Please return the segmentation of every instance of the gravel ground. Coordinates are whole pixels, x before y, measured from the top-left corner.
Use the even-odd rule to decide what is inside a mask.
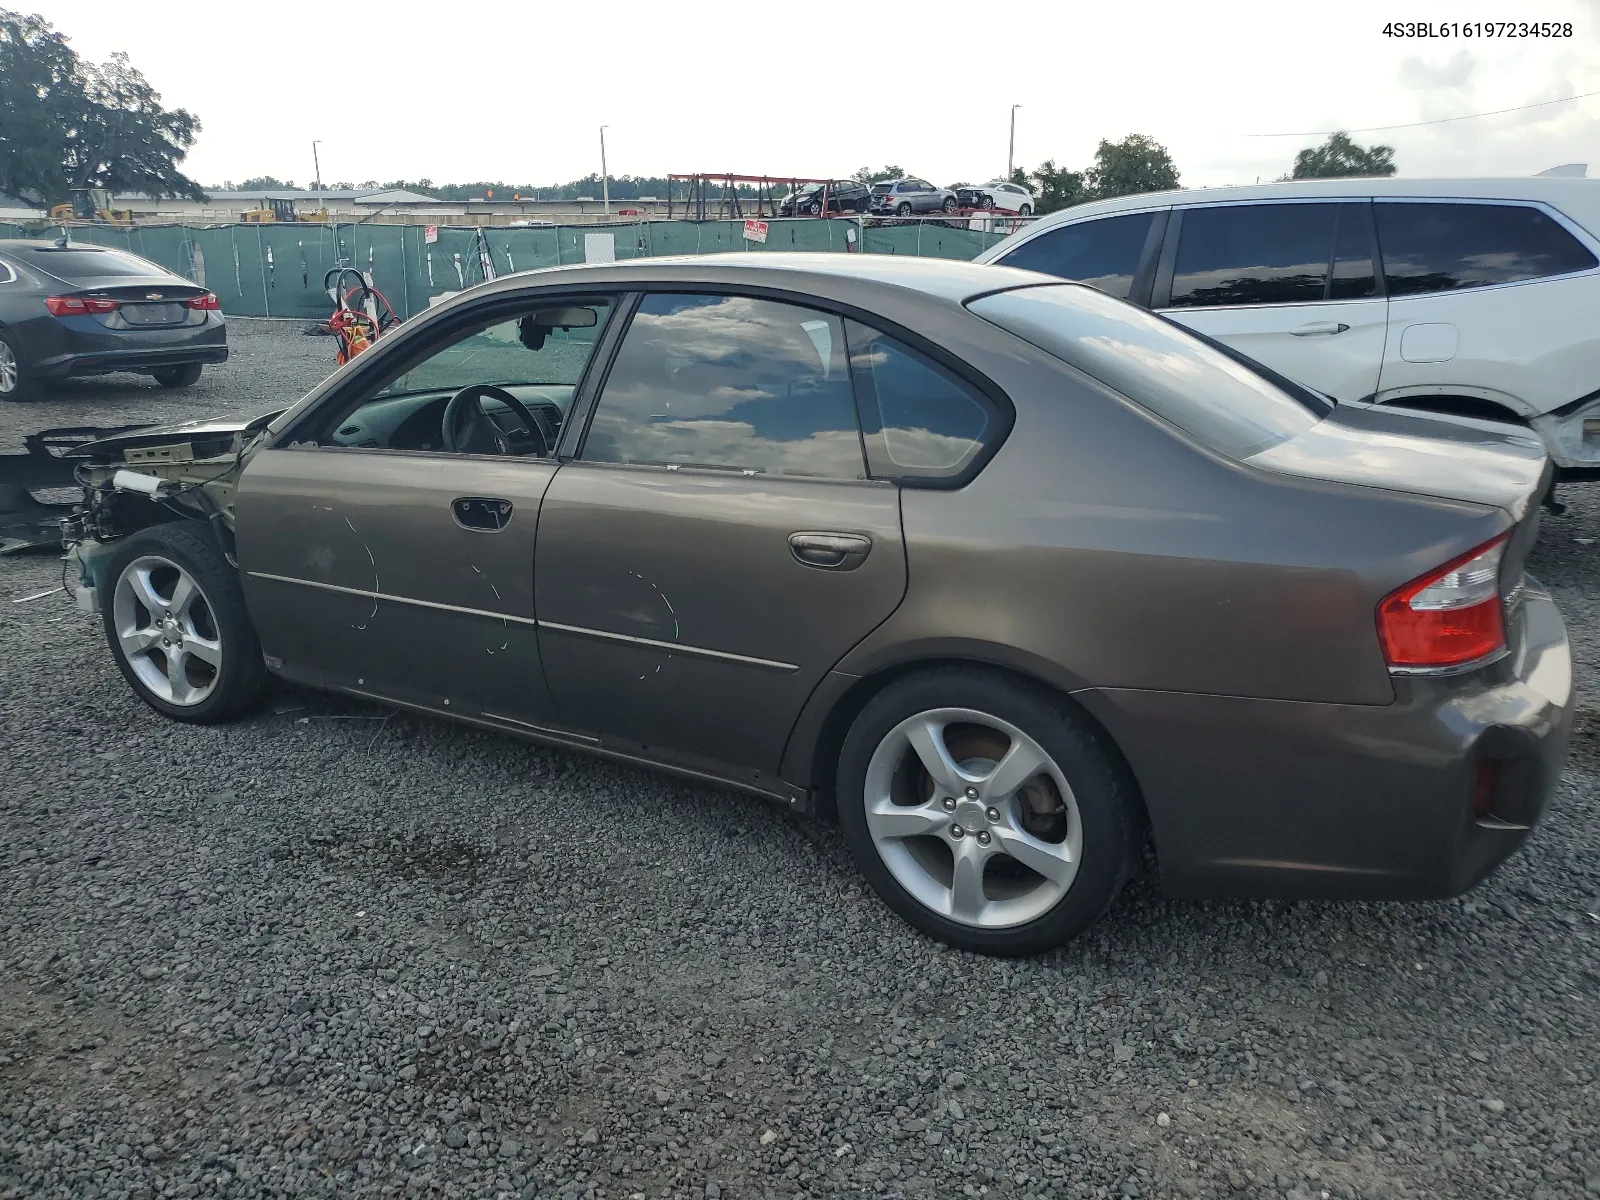
[[[864,891],[833,828],[799,821],[763,803],[305,691],[286,690],[254,718],[213,730],[167,723],[130,697],[91,621],[57,596],[16,604],[60,578],[52,556],[0,559],[3,709],[8,751],[0,812],[0,1197],[372,1195],[594,1197],[1576,1197],[1600,1193],[1600,856],[1600,724],[1594,723],[1600,493],[1573,488],[1571,514],[1549,520],[1534,569],[1555,586],[1576,638],[1586,714],[1552,812],[1525,852],[1468,898],[1419,905],[1177,904],[1136,883],[1091,936],[1052,956],[1012,963],[963,956],[917,936]],[[42,424],[195,416],[288,403],[331,363],[331,343],[282,327],[235,323],[233,360],[187,394],[89,381],[55,401],[0,411],[0,444]]]

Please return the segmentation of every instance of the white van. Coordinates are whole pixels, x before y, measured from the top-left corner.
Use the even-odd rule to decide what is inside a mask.
[[[1167,316],[1337,400],[1383,403],[1525,424],[1536,430],[1567,477],[1600,471],[1600,179],[1538,178],[1476,180],[1346,179],[1153,193],[1087,204],[1053,214],[1001,241],[977,259],[1078,280]]]

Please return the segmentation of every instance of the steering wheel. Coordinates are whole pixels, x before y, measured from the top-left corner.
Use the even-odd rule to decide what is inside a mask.
[[[482,401],[491,397],[503,404],[521,421],[530,443],[526,452],[542,457],[548,456],[550,448],[542,426],[528,407],[505,389],[491,384],[474,384],[463,388],[452,396],[444,411],[441,424],[441,439],[444,450],[457,453],[517,455],[506,435],[484,409]]]

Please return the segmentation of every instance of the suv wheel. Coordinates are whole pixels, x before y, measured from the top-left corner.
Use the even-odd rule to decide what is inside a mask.
[[[897,215],[903,217],[910,216],[913,210],[910,202],[906,201],[902,201],[897,206],[895,210]]]
[[[267,678],[260,646],[245,606],[237,570],[228,564],[209,529],[194,522],[184,521],[150,527],[122,541],[108,563],[104,577],[110,593],[101,600],[105,634],[119,669],[138,696],[161,714],[190,723],[213,724],[236,716],[260,696]]]
[[[10,335],[0,331],[0,401],[22,401],[32,398],[31,383],[22,366],[20,354]]]
[[[916,674],[892,684],[867,703],[846,737],[838,770],[838,806],[844,837],[863,875],[890,907],[919,929],[958,948],[996,955],[1032,954],[1066,942],[1092,925],[1115,897],[1135,859],[1137,847],[1131,780],[1103,737],[1063,700],[1047,691],[975,668],[945,668]]]
[[[942,208],[944,212],[949,213],[954,212],[958,206],[956,199],[953,197],[946,197],[942,204]]]
[[[1024,203],[1019,210],[1018,215],[1024,218],[1031,217],[1033,213],[1033,209],[1030,204]]]

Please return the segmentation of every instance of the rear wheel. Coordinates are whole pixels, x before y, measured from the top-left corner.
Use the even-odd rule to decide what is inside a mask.
[[[908,202],[901,202],[896,209],[896,215],[903,217],[910,216],[912,212],[912,205]]]
[[[154,378],[163,388],[177,388],[191,386],[200,379],[202,372],[202,364],[187,364],[185,365],[165,368],[152,372]]]
[[[1120,889],[1138,850],[1130,779],[1103,737],[1063,700],[1047,691],[976,668],[944,668],[915,675],[892,684],[867,704],[846,737],[839,768],[838,805],[844,836],[862,873],[889,906],[920,930],[959,948],[995,955],[1034,954],[1072,939],[1096,921]]]
[[[252,704],[262,693],[267,677],[260,646],[246,609],[237,570],[229,565],[208,529],[194,522],[180,522],[151,527],[124,540],[109,561],[104,578],[111,593],[101,601],[105,634],[120,671],[138,696],[161,714],[190,723],[209,724],[228,720]]]
[[[29,379],[22,365],[19,350],[9,334],[0,331],[0,401],[22,401],[32,398],[33,390]]]

